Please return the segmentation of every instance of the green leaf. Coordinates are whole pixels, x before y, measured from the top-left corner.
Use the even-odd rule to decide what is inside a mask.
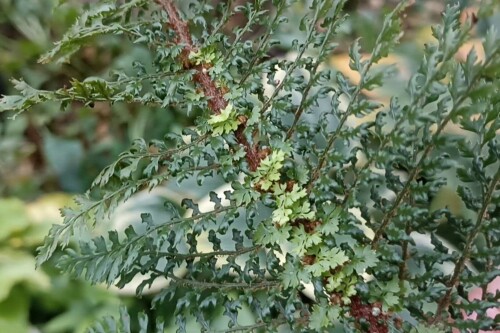
[[[291,209],[284,207],[280,207],[276,209],[275,209],[272,214],[272,221],[277,224],[281,226],[290,221],[290,217],[293,213],[292,209]]]
[[[288,261],[284,264],[282,275],[281,273],[281,278],[283,285],[284,289],[292,288],[296,288],[301,284],[301,280],[299,277],[298,271],[301,269],[292,263],[293,262]]]
[[[238,127],[240,123],[237,117],[237,114],[230,102],[219,114],[215,114],[211,115],[207,122],[212,125],[212,129],[213,135],[218,136],[218,135],[227,134],[235,131]]]
[[[263,245],[285,244],[289,240],[291,227],[286,225],[276,229],[274,226],[268,226],[263,223],[261,223],[255,231],[254,238],[257,243]]]
[[[326,273],[327,273],[343,264],[349,260],[348,256],[345,253],[342,249],[338,248],[333,248],[331,249],[322,249],[316,256],[316,260],[313,264],[306,267],[306,270],[316,277],[319,277]]]
[[[349,65],[350,69],[360,72],[362,72],[367,63],[366,61],[361,62],[361,52],[360,54],[361,47],[359,43],[359,38],[354,41],[350,47],[349,52],[350,60]]]
[[[350,261],[345,267],[346,274],[353,274],[353,270],[357,275],[361,275],[365,273],[367,268],[376,266],[379,260],[378,260],[376,251],[367,246],[359,248],[360,247],[354,247],[354,257]]]
[[[276,181],[280,180],[281,176],[280,171],[283,165],[286,155],[283,150],[277,150],[272,152],[272,153],[261,161],[259,166],[253,176],[256,183],[261,182],[261,188],[266,191],[269,190]],[[279,186],[274,190],[276,195],[280,190],[279,194],[284,192],[284,186]]]
[[[64,36],[60,41],[56,42],[54,48],[40,57],[39,62],[46,63],[55,61],[58,63],[68,62],[71,56],[83,46],[90,42],[95,37],[108,34],[121,34],[130,29],[118,23],[105,23],[105,19],[118,18],[123,18],[127,16],[130,11],[134,8],[143,6],[146,2],[145,0],[132,0],[118,7],[111,3],[107,2],[95,5],[89,10],[83,13],[80,17]]]
[[[13,235],[27,229],[31,224],[31,222],[27,214],[27,207],[21,200],[13,198],[5,198],[0,200],[0,243],[6,240]]]
[[[315,304],[312,309],[312,312],[310,318],[310,328],[318,332],[320,332],[327,327],[333,327],[334,325],[340,317],[340,309],[337,307],[329,305],[322,306]]]
[[[251,202],[255,201],[260,198],[260,194],[252,189],[247,188],[243,186],[238,182],[234,182],[233,181],[232,186],[234,190],[231,195],[231,199],[235,200],[235,204],[238,206],[245,205],[245,206],[250,204]]]
[[[30,327],[29,318],[29,310],[30,306],[29,295],[21,288],[13,289],[8,298],[0,300],[0,332],[28,332]]]
[[[13,96],[5,96],[0,98],[0,112],[10,111],[14,112],[14,118],[19,114],[23,112],[33,106],[40,103],[47,101],[52,100],[56,97],[54,92],[42,90],[38,90],[32,87],[22,80],[14,80],[13,78],[12,83],[14,84],[14,88],[19,91],[21,95]]]
[[[0,281],[3,281],[0,285],[0,302],[4,301],[8,298],[11,291],[16,285],[24,285],[24,287],[33,287],[40,290],[47,289],[50,285],[50,281],[47,275],[39,270],[35,270],[35,259],[32,255],[21,251],[17,251],[4,249],[0,251]]]

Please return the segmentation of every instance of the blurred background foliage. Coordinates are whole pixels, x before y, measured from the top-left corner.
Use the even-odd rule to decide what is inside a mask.
[[[110,105],[99,103],[90,108],[75,103],[66,110],[60,110],[58,105],[47,103],[11,121],[5,113],[0,115],[0,176],[0,332],[42,332],[46,333],[83,332],[88,324],[105,315],[118,313],[119,304],[133,305],[131,301],[99,286],[93,286],[58,274],[54,264],[35,270],[35,254],[50,226],[60,221],[59,208],[71,204],[72,194],[85,191],[99,171],[114,160],[119,153],[129,147],[132,140],[141,137],[148,139],[161,137],[165,133],[190,124],[191,120],[183,114],[165,113],[161,109],[147,108],[137,105]],[[9,77],[23,78],[37,89],[54,89],[67,85],[74,78],[82,80],[89,76],[107,77],[113,68],[130,69],[134,61],[151,62],[148,50],[113,36],[98,40],[96,44],[85,49],[72,59],[71,64],[57,65],[39,65],[36,60],[42,53],[50,49],[75,20],[82,8],[93,5],[87,1],[27,0],[0,0],[0,94],[12,92]],[[139,311],[149,307],[136,300]]]
[[[59,275],[53,263],[36,270],[34,256],[51,224],[60,222],[59,208],[71,204],[71,195],[85,191],[99,171],[111,162],[137,138],[160,138],[167,132],[176,132],[192,124],[193,118],[181,111],[170,111],[131,104],[115,104],[97,103],[91,107],[75,103],[63,111],[58,105],[47,103],[19,116],[13,122],[4,114],[0,114],[0,332],[39,332],[48,333],[83,332],[88,323],[107,314],[117,314],[119,304],[125,303],[132,309],[149,311],[148,299],[137,300],[117,292]],[[114,35],[99,39],[72,57],[70,64],[39,65],[37,58],[52,46],[75,20],[81,10],[96,1],[80,0],[0,0],[0,94],[12,92],[8,78],[22,78],[36,89],[55,89],[68,85],[72,78],[80,80],[90,76],[107,78],[113,69],[132,69],[135,59],[145,64],[151,63],[149,50]],[[420,60],[423,44],[432,41],[430,26],[438,22],[446,1],[417,0],[405,12],[405,35],[401,44],[380,66],[396,64],[399,72],[384,88],[364,93],[369,97],[386,103],[391,96],[403,94],[408,79]],[[339,46],[331,57],[329,65],[342,72],[355,83],[358,78],[349,68],[348,47],[355,38],[362,37],[361,44],[364,50],[370,51],[383,20],[383,15],[397,4],[397,0],[348,0],[349,18],[343,26]],[[287,56],[287,46],[301,34],[297,23],[307,10],[307,1],[296,3],[287,30],[282,32],[282,45],[273,56]],[[430,204],[437,208],[448,206],[457,214],[466,214],[464,206],[453,190],[453,179],[450,179],[450,188],[445,188]],[[500,17],[493,17],[487,22],[478,22],[474,32],[477,36],[456,55],[462,60],[470,49],[478,46],[477,41],[489,25],[500,27]],[[137,216],[144,205],[161,206],[159,195],[139,199],[133,212]],[[474,5],[473,1],[460,0],[465,17],[473,15]],[[245,18],[235,15],[226,28],[228,33],[244,23]],[[463,135],[459,128],[449,128],[449,135]],[[248,38],[255,38],[260,33],[257,28]],[[237,0],[236,5],[253,0]],[[356,123],[367,119],[350,119]]]

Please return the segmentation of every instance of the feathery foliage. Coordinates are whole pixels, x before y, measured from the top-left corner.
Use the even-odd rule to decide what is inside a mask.
[[[117,34],[148,47],[155,60],[150,64],[134,63],[135,73],[115,72],[113,80],[90,77],[54,91],[35,90],[22,80],[15,81],[19,95],[1,98],[0,111],[23,112],[44,101],[60,102],[62,110],[72,103],[121,102],[160,106],[167,112],[177,109],[197,115],[196,126],[149,142],[138,140],[100,173],[87,193],[76,198],[76,207],[62,209],[64,224],[54,225],[39,251],[38,264],[46,262],[59,247],[66,251],[59,268],[93,282],[124,287],[136,277],[144,276],[136,292],[140,295],[156,281],[167,279],[164,288],[156,295],[153,306],[160,310],[163,303],[175,298],[175,322],[178,332],[185,332],[189,318],[195,318],[200,331],[214,331],[224,316],[225,331],[297,331],[439,332],[455,327],[462,331],[495,329],[497,322],[485,314],[489,308],[500,306],[497,295],[486,293],[487,285],[499,276],[500,241],[500,42],[493,26],[484,37],[484,59],[479,60],[473,50],[463,63],[455,59],[456,52],[469,38],[472,23],[459,24],[460,6],[447,6],[441,25],[432,28],[436,43],[426,45],[418,71],[410,77],[406,96],[394,96],[387,106],[370,100],[363,93],[381,86],[396,71],[393,67],[381,69],[374,65],[387,56],[402,37],[401,22],[407,3],[403,0],[386,18],[369,57],[362,56],[359,39],[349,48],[350,68],[360,74],[358,85],[324,64],[336,46],[335,37],[346,18],[342,9],[346,0],[312,0],[307,14],[300,22],[302,37],[291,44],[291,59],[268,56],[280,42],[276,37],[287,23],[287,14],[294,0],[257,0],[235,8],[229,0],[213,8],[208,1],[192,2],[181,11],[172,0],[138,1],[104,2],[84,14],[52,50],[40,58],[41,63],[71,61],[71,55],[101,35]],[[177,182],[181,188],[193,180],[199,185],[215,179],[228,184],[227,191],[210,191],[210,208],[202,207],[196,198],[188,197],[164,204],[169,220],[156,220],[146,211],[139,217],[142,222],[117,231],[108,224],[115,208],[138,193]],[[432,208],[430,202],[449,183],[457,184],[456,191],[466,206],[467,213],[459,216],[446,207]],[[124,310],[118,319],[107,318],[90,332],[131,332],[130,319]],[[235,11],[245,14],[247,23],[228,36],[222,31]],[[425,250],[416,240],[422,233],[429,236],[432,250]],[[146,332],[154,326],[141,314],[137,331]],[[485,17],[499,8],[484,2],[478,17]],[[478,287],[484,291],[481,300],[470,300],[466,294]],[[253,321],[242,325],[240,315],[244,309],[251,309]],[[264,33],[252,40],[245,36],[259,25]],[[454,249],[445,245],[451,229],[454,237]],[[165,322],[158,318],[155,332],[163,332]],[[450,126],[460,127],[462,135],[449,133]],[[359,125],[351,119],[368,118]],[[478,315],[476,320],[468,319],[472,311]]]

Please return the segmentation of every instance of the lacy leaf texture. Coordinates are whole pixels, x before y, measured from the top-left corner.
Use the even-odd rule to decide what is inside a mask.
[[[328,59],[337,47],[336,38],[346,21],[345,0],[316,0],[307,2],[284,0],[254,0],[237,7],[229,0],[212,7],[211,1],[136,0],[113,2],[99,1],[81,16],[50,52],[41,56],[40,63],[67,63],[82,47],[110,34],[140,45],[151,54],[151,63],[134,62],[132,71],[113,70],[104,77],[90,77],[53,91],[37,90],[21,79],[13,80],[19,94],[0,98],[0,109],[14,116],[42,102],[58,102],[63,110],[76,103],[87,106],[97,103],[137,103],[171,112],[179,110],[195,117],[194,125],[148,142],[140,138],[97,176],[88,192],[75,198],[74,206],[62,209],[64,223],[53,226],[39,250],[38,266],[55,257],[61,270],[95,283],[124,288],[139,277],[137,296],[161,282],[152,303],[156,316],[131,315],[123,308],[119,318],[106,318],[92,327],[89,332],[167,332],[171,326],[178,332],[450,332],[478,332],[498,329],[498,321],[487,312],[500,306],[498,295],[488,287],[500,274],[500,41],[493,25],[482,39],[483,57],[479,58],[473,49],[462,62],[454,55],[469,38],[475,20],[460,23],[460,5],[448,5],[440,23],[431,29],[435,41],[424,46],[417,71],[411,75],[404,93],[383,104],[369,99],[366,93],[384,85],[387,79],[397,73],[395,66],[376,66],[402,39],[402,23],[408,3],[403,1],[387,14],[372,49],[363,50],[358,39],[349,48],[349,68],[360,75],[356,84],[328,65]],[[163,205],[164,219],[157,219],[145,209],[136,222],[119,229],[111,223],[116,208],[140,193],[168,187],[177,193]],[[443,188],[452,188],[464,206],[460,212],[430,204]],[[478,16],[480,21],[498,13],[498,3],[482,2]],[[234,15],[244,15],[245,22],[230,33],[226,27]],[[282,41],[289,26],[298,24],[300,33],[290,42]],[[301,22],[288,20],[296,6],[307,6]],[[285,42],[286,58],[272,55]],[[473,299],[467,295],[474,289],[481,288],[482,297]],[[208,187],[205,203],[196,192]],[[175,313],[164,310],[174,301]]]

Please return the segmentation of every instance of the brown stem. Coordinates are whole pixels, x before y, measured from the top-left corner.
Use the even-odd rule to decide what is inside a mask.
[[[407,261],[408,261],[410,257],[409,248],[409,244],[408,240],[404,240],[402,246],[402,261],[399,266],[399,272],[398,277],[400,281],[400,282],[404,282],[407,276],[407,269],[408,269],[407,265]],[[410,222],[407,222],[406,228],[405,232],[408,237],[411,233],[411,229]]]
[[[186,22],[181,18],[177,9],[171,0],[155,0],[167,13],[169,17],[169,24],[172,29],[176,32],[177,36],[177,42],[184,45],[186,51],[196,51],[191,36],[187,22]],[[184,59],[188,61],[190,59]]]
[[[185,69],[190,69],[194,70],[193,80],[202,91],[204,95],[208,98],[208,108],[215,114],[219,114],[228,106],[228,101],[224,98],[225,88],[217,85],[213,78],[208,74],[209,65],[197,65],[191,62],[188,55],[192,52],[197,52],[198,48],[194,45],[187,22],[182,19],[176,7],[171,0],[155,0],[167,13],[169,17],[169,27],[177,34],[176,42],[183,45],[184,48],[181,57],[182,63]],[[246,138],[244,134],[246,127],[246,122],[242,122],[236,131],[235,135],[238,143],[244,146],[246,153],[246,158],[251,171],[255,171],[260,164],[260,160],[258,152],[258,145],[251,145]]]
[[[435,316],[430,321],[431,325],[441,319],[442,313],[449,306],[451,302],[453,288],[457,286],[460,280],[460,273],[464,270],[466,262],[469,258],[472,246],[483,225],[487,212],[488,205],[490,204],[492,198],[496,187],[500,182],[500,170],[498,170],[494,176],[483,199],[483,204],[478,214],[474,228],[468,236],[461,255],[456,264],[452,276],[447,284],[447,289],[445,294],[438,303],[438,305]]]

